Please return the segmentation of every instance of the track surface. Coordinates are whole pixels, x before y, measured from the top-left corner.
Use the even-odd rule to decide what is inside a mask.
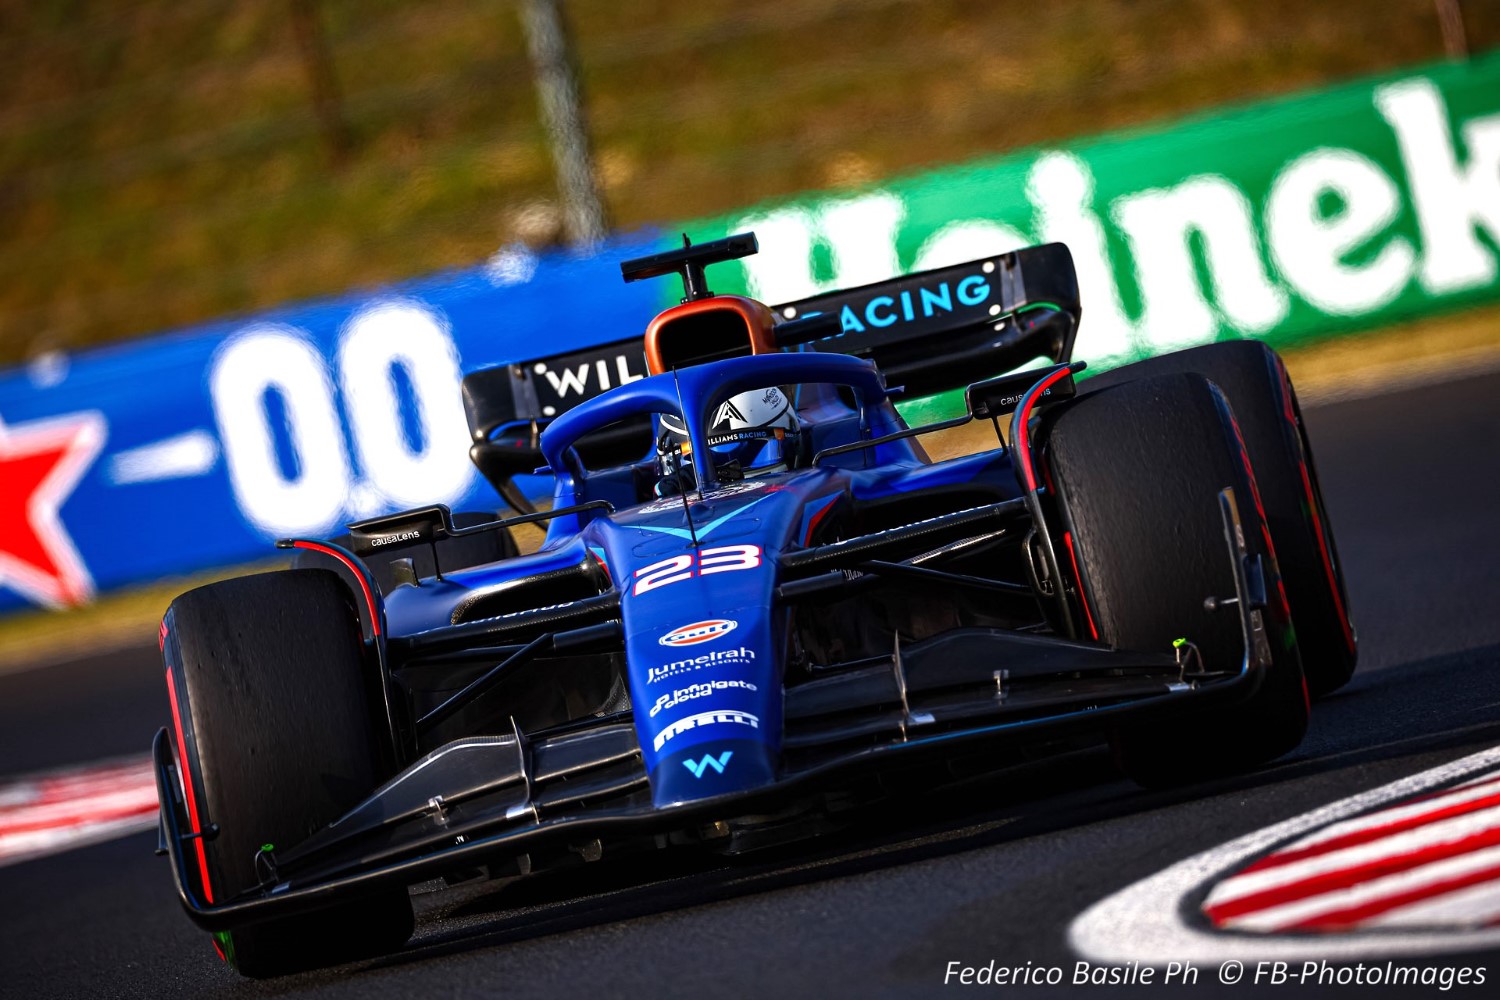
[[[1500,376],[1487,376],[1311,410],[1308,420],[1349,583],[1362,649],[1362,667],[1350,687],[1316,706],[1312,730],[1298,752],[1255,774],[1174,793],[1143,793],[1114,776],[1103,752],[1086,752],[1011,773],[1003,781],[912,804],[905,815],[791,852],[730,867],[648,861],[503,888],[420,898],[418,934],[406,951],[389,959],[265,984],[242,981],[220,963],[174,902],[164,861],[153,858],[154,832],[0,869],[0,994],[8,996],[465,996],[908,995],[938,992],[947,962],[1072,965],[1065,934],[1073,917],[1100,898],[1200,850],[1347,795],[1500,743],[1500,537]],[[143,751],[167,714],[155,648],[0,676],[0,772],[10,773]],[[1500,979],[1500,952],[1461,960],[1490,967],[1490,983]],[[1232,992],[1207,981],[1189,994]],[[1116,986],[1107,995],[1155,994]]]

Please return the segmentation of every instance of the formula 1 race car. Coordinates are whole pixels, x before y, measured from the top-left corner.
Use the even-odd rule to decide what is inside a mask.
[[[1293,390],[1278,355],[1258,342],[1218,343],[1126,366],[1082,382],[1071,354],[1081,308],[1071,256],[1057,243],[779,306],[707,291],[704,267],[757,251],[750,233],[623,263],[625,280],[681,275],[686,297],[651,321],[641,345],[650,374],[544,418],[527,363],[473,373],[464,381],[477,465],[519,512],[512,516],[454,514],[440,504],[355,523],[341,540],[286,540],[295,568],[216,583],[177,597],[160,627],[172,721],[154,741],[163,843],[183,906],[239,972],[258,978],[400,947],[414,927],[408,886],[427,881],[511,877],[649,848],[738,853],[808,834],[837,805],[891,793],[897,771],[943,781],[956,761],[999,768],[1060,745],[1108,740],[1126,775],[1152,786],[1261,765],[1300,743],[1313,696],[1347,682],[1356,657],[1338,561]],[[996,440],[982,452],[933,462],[918,435],[965,425]],[[908,428],[892,401],[962,389],[962,415]],[[550,509],[535,510],[513,481],[543,463],[556,482]],[[541,548],[518,555],[511,528],[545,523]]]

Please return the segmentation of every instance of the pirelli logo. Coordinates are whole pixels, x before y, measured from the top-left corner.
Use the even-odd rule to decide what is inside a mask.
[[[659,752],[667,742],[676,736],[701,726],[716,724],[738,724],[758,728],[758,717],[749,713],[731,710],[722,710],[695,714],[675,721],[664,728],[654,739],[654,750]]]

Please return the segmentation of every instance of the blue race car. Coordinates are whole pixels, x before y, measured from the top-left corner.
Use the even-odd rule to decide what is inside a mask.
[[[160,629],[172,721],[154,741],[163,842],[182,904],[239,972],[259,978],[400,947],[414,926],[408,886],[435,879],[502,878],[659,848],[735,853],[809,834],[832,807],[898,793],[895,773],[945,779],[953,762],[997,769],[1053,748],[1108,740],[1127,775],[1151,786],[1256,766],[1294,748],[1305,733],[1310,698],[1348,681],[1356,653],[1337,557],[1295,397],[1280,358],[1258,342],[1218,343],[1116,369],[1081,383],[1071,353],[1080,311],[1072,257],[1056,243],[778,306],[707,290],[705,267],[757,251],[750,233],[624,263],[625,280],[681,275],[685,299],[652,320],[642,341],[600,348],[643,352],[649,375],[567,408],[528,378],[544,361],[475,372],[464,381],[476,463],[516,514],[454,514],[440,504],[360,522],[339,540],[287,540],[294,568],[216,583],[176,598]],[[909,428],[892,401],[963,389],[961,416]],[[934,462],[918,436],[965,425],[994,439],[988,450]],[[536,510],[514,480],[543,464],[555,483],[550,507]],[[541,548],[520,555],[510,529],[545,523]]]

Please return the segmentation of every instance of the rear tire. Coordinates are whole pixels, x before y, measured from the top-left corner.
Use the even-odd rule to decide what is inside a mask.
[[[1219,391],[1199,375],[1179,374],[1142,379],[1095,391],[1053,411],[1046,420],[1045,451],[1067,532],[1055,541],[1066,566],[1076,563],[1088,624],[1101,640],[1123,649],[1167,651],[1180,636],[1195,643],[1209,671],[1237,670],[1245,653],[1239,617],[1233,607],[1209,613],[1203,599],[1234,595],[1234,576],[1216,494],[1225,487],[1233,488],[1251,554],[1263,557],[1271,600],[1263,612],[1273,660],[1252,695],[1246,701],[1148,725],[1121,727],[1112,740],[1124,772],[1144,786],[1168,785],[1256,766],[1291,750],[1303,739],[1309,709],[1296,640],[1277,585],[1275,560],[1247,462],[1233,431],[1229,407]]]
[[[199,831],[217,823],[217,836],[187,842],[187,867],[198,875],[202,897],[220,904],[259,884],[255,858],[263,844],[286,851],[337,818],[375,789],[384,775],[382,742],[355,608],[348,590],[336,575],[320,570],[293,570],[238,578],[190,591],[175,600],[165,616],[163,645],[179,768],[189,792],[190,820]],[[221,954],[242,974],[259,979],[394,950],[410,936],[414,920],[407,891],[401,886],[309,914],[277,919],[214,935]]]
[[[1310,693],[1316,698],[1347,684],[1356,667],[1357,649],[1342,573],[1331,527],[1322,500],[1312,451],[1285,365],[1275,351],[1257,340],[1211,344],[1128,365],[1088,380],[1083,389],[1090,391],[1149,376],[1186,372],[1201,374],[1217,385],[1230,404],[1251,460],[1289,600]]]

